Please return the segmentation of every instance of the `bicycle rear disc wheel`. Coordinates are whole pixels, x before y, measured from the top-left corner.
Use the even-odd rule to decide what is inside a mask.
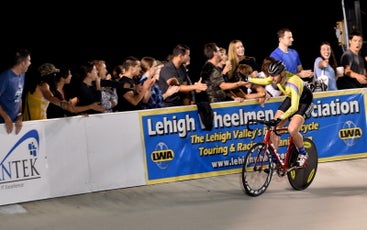
[[[303,190],[307,188],[313,181],[316,175],[318,164],[318,155],[316,147],[314,143],[311,139],[307,138],[304,138],[304,145],[306,150],[309,155],[309,158],[307,159],[305,167],[292,170],[287,174],[288,180],[293,189],[298,190]],[[297,160],[298,152],[296,148],[294,147],[291,155],[288,162],[290,167],[292,167],[297,164]]]
[[[271,181],[274,169],[271,167],[272,159],[269,150],[266,150],[266,145],[262,143],[257,143],[249,150],[245,158],[242,169],[242,180],[243,188],[248,195],[253,196],[258,196],[265,192],[269,185]]]

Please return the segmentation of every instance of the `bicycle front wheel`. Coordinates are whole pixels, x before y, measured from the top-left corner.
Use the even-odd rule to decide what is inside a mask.
[[[269,151],[264,143],[257,143],[249,150],[245,158],[242,169],[242,181],[243,187],[246,193],[251,196],[258,196],[265,192],[269,185],[271,181],[274,169],[271,166],[272,160],[271,155]]]
[[[306,165],[305,167],[299,168],[292,170],[287,174],[288,180],[293,189],[298,190],[303,190],[307,188],[313,181],[316,175],[317,168],[318,164],[318,153],[316,147],[314,143],[311,139],[307,138],[304,138],[304,144],[305,148],[309,155],[309,157],[305,163]],[[297,160],[298,152],[294,146],[290,159],[289,157],[289,166],[291,167],[295,165]]]

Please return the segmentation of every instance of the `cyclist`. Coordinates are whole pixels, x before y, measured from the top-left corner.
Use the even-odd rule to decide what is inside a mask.
[[[300,130],[305,120],[309,118],[313,109],[313,95],[306,82],[305,82],[298,76],[285,70],[285,66],[283,62],[276,60],[271,63],[268,68],[269,77],[265,78],[248,78],[248,81],[257,84],[267,85],[273,83],[277,85],[278,87],[286,97],[285,99],[278,109],[272,121],[274,126],[283,126],[288,119],[290,120],[288,127],[288,131],[293,138],[295,146],[297,147],[299,154],[297,160],[299,166],[303,166],[308,158],[308,154],[304,148],[303,137],[300,132]],[[273,133],[272,140],[277,150],[280,140],[279,136]]]

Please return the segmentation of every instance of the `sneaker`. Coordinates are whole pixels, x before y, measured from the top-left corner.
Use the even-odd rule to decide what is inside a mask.
[[[298,155],[297,162],[299,167],[303,167],[308,158],[308,154],[306,153],[305,155],[301,154]]]

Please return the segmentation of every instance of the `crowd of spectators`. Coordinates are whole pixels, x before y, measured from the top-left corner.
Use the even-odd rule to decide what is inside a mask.
[[[367,83],[365,64],[366,60],[360,53],[363,43],[362,33],[352,32],[349,37],[350,48],[342,54],[339,66],[329,42],[320,43],[320,55],[315,58],[314,69],[304,70],[298,52],[291,47],[294,40],[292,32],[287,28],[282,28],[277,33],[279,45],[260,62],[251,56],[245,55],[245,47],[241,40],[232,40],[228,45],[228,50],[213,42],[205,44],[203,48],[203,55],[206,59],[201,71],[200,76],[196,76],[197,81],[192,81],[189,74],[190,54],[190,47],[184,44],[177,44],[165,60],[158,60],[153,57],[147,56],[141,58],[129,56],[116,66],[108,66],[105,60],[92,60],[80,64],[77,69],[73,69],[69,66],[52,63],[44,63],[36,68],[35,72],[26,74],[31,63],[31,51],[23,49],[15,51],[9,58],[12,62],[10,66],[0,73],[0,123],[4,123],[8,133],[12,132],[14,122],[17,134],[21,127],[21,121],[46,119],[72,116],[159,108],[174,106],[191,105],[204,98],[210,103],[226,101],[236,101],[241,102],[247,99],[258,99],[262,105],[267,98],[282,95],[275,85],[260,86],[246,81],[248,77],[257,78],[263,78],[268,76],[267,67],[273,60],[280,60],[285,64],[287,71],[299,76],[307,82],[311,78],[317,78],[321,75],[327,75],[330,90],[365,87]],[[342,67],[344,72],[337,74],[337,66]]]

